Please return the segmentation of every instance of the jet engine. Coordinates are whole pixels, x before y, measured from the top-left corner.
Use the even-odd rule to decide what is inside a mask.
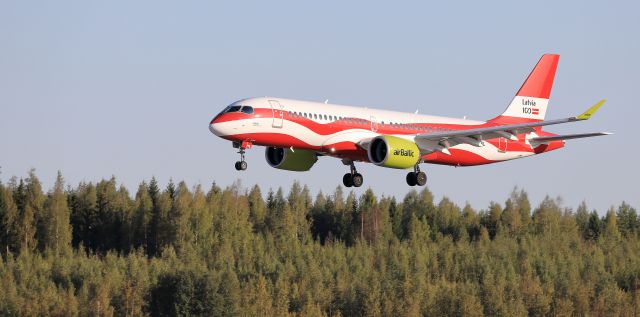
[[[405,169],[413,167],[420,160],[420,152],[415,142],[398,137],[385,135],[374,137],[374,139],[370,142],[368,149],[368,157],[371,162],[376,165],[390,168]]]
[[[294,150],[287,148],[267,147],[265,153],[265,157],[268,164],[272,167],[279,169],[293,171],[307,171],[314,165],[317,160],[317,156],[315,152],[311,151],[298,149],[299,150]]]

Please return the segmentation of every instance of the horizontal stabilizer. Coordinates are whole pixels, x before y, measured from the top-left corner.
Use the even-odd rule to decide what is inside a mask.
[[[583,138],[592,137],[596,136],[609,135],[613,133],[605,132],[597,132],[595,133],[574,134],[566,135],[561,135],[545,137],[538,137],[529,139],[529,142],[540,144],[542,144],[555,141],[564,140]]]

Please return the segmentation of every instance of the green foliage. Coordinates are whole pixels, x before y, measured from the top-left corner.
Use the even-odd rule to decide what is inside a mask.
[[[546,198],[533,208],[524,189],[514,189],[503,206],[494,202],[478,213],[469,203],[462,208],[444,196],[436,203],[429,189],[409,192],[400,202],[393,197],[379,197],[369,188],[360,197],[339,187],[331,194],[318,193],[314,200],[306,187],[295,182],[287,193],[283,189],[269,190],[266,199],[258,185],[246,191],[237,184],[222,189],[214,183],[206,192],[199,186],[171,182],[162,190],[155,179],[139,184],[134,197],[113,178],[64,190],[61,174],[46,196],[33,170],[26,178],[0,185],[0,281],[0,315],[107,316],[166,316],[189,315],[212,316],[419,316],[458,316],[637,315],[640,291],[640,220],[635,209],[625,202],[601,216],[583,203],[574,211],[562,206],[561,199]]]

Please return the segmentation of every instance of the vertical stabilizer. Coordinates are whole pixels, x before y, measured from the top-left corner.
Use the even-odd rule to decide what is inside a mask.
[[[544,54],[538,62],[521,87],[512,101],[507,108],[504,113],[490,121],[496,121],[503,123],[531,122],[544,120],[550,95],[552,88],[559,59],[559,55],[555,54]]]

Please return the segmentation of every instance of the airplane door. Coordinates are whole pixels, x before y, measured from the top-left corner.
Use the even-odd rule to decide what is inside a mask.
[[[375,116],[371,116],[370,118],[371,124],[371,131],[376,132],[377,132],[378,128],[378,123]]]
[[[283,127],[284,115],[283,106],[276,100],[269,100],[269,103],[272,109],[273,116],[273,120],[272,127],[275,128],[281,128]]]
[[[507,150],[508,141],[507,139],[503,137],[499,137],[498,140],[498,152],[505,153]]]

